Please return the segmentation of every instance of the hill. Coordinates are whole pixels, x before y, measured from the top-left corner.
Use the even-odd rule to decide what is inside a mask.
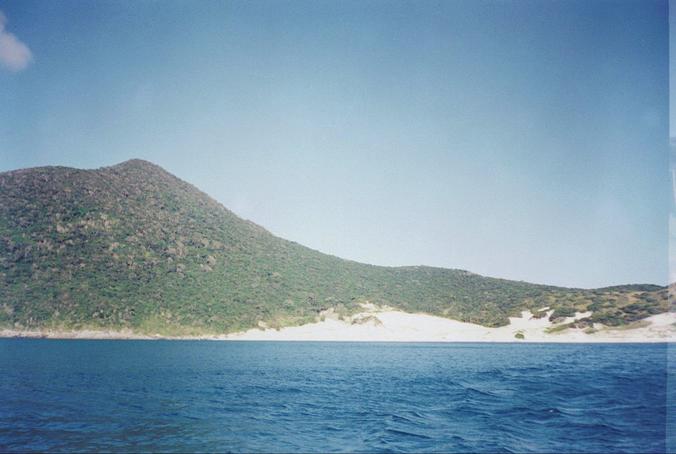
[[[202,192],[150,162],[133,160],[94,171],[52,166],[0,173],[0,327],[72,329],[127,328],[135,331],[170,335],[233,332],[257,326],[278,327],[316,321],[329,307],[344,315],[356,312],[365,301],[411,312],[422,312],[489,326],[507,325],[509,317],[528,309],[544,317],[543,306],[555,309],[552,318],[565,317],[577,311],[594,311],[582,324],[598,322],[615,327],[668,310],[667,288],[650,285],[629,285],[592,290],[563,288],[485,277],[467,271],[426,267],[384,267],[362,264],[321,253],[277,237],[254,223],[242,219]]]

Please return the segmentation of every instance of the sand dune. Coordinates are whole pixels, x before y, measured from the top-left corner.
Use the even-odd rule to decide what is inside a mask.
[[[325,321],[294,327],[289,327],[278,330],[270,329],[252,329],[245,332],[225,336],[226,339],[247,340],[326,341],[383,341],[406,342],[513,342],[517,341],[532,342],[671,342],[676,341],[676,313],[658,314],[636,324],[635,328],[627,327],[614,329],[595,324],[593,333],[587,333],[581,329],[566,329],[549,334],[548,329],[590,315],[590,313],[579,313],[554,326],[546,317],[535,319],[529,311],[523,311],[521,317],[510,318],[510,325],[497,328],[490,328],[470,323],[461,322],[424,314],[412,314],[389,309],[371,309],[346,321],[328,317]],[[369,319],[365,323],[352,322]],[[523,339],[516,339],[519,332]]]

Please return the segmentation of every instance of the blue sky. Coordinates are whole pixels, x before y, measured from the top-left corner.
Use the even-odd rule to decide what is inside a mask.
[[[560,285],[590,287],[637,282],[666,283],[669,196],[668,149],[668,3],[657,1],[240,1],[19,1],[0,2],[5,19],[0,35],[0,105],[0,171],[50,164],[94,169],[135,157],[151,160],[200,188],[237,213],[286,238],[344,258],[382,265],[428,265],[466,269],[486,275]],[[5,40],[9,36],[30,50],[29,56]]]

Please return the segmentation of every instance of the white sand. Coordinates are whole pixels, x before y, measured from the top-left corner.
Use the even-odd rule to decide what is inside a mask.
[[[466,323],[424,314],[412,314],[389,309],[375,310],[371,308],[358,316],[363,317],[369,315],[378,319],[362,324],[352,324],[350,320],[343,321],[328,317],[325,321],[294,327],[289,327],[278,330],[270,329],[252,329],[245,332],[225,336],[225,339],[248,340],[321,341],[376,341],[399,342],[560,342],[676,342],[676,313],[659,314],[648,318],[636,328],[611,329],[598,324],[594,326],[596,332],[589,334],[580,329],[567,329],[550,334],[546,330],[554,325],[548,320],[551,310],[546,317],[535,319],[529,311],[524,311],[520,318],[510,318],[510,325],[498,328],[490,328],[470,323]],[[586,317],[592,313],[579,313],[574,317],[569,317],[563,323]],[[515,339],[516,333],[523,334],[524,340]]]
[[[367,303],[363,312],[345,320],[341,320],[329,310],[324,321],[300,326],[278,329],[251,329],[245,332],[214,336],[192,336],[174,337],[181,339],[300,341],[373,341],[396,342],[628,342],[676,342],[676,313],[665,313],[652,316],[638,323],[636,327],[626,327],[615,329],[596,324],[594,333],[590,334],[581,329],[567,329],[551,333],[546,330],[554,326],[548,318],[552,311],[548,311],[547,316],[537,319],[528,311],[523,311],[521,317],[510,318],[510,325],[498,328],[491,328],[424,314],[413,314],[386,308],[379,308]],[[23,331],[5,329],[0,331],[0,337],[32,337],[86,339],[162,339],[161,335],[140,335],[128,330],[117,331],[107,330],[58,331],[50,330]],[[590,312],[567,318],[563,323],[590,316]],[[524,334],[523,341],[515,337],[516,333]]]

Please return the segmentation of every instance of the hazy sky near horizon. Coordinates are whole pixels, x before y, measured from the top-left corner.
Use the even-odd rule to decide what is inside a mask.
[[[669,100],[668,10],[666,1],[324,1],[53,1],[9,0],[0,7],[0,93],[0,171],[46,165],[97,168],[135,157],[150,160],[202,189],[241,216],[262,225],[275,234],[333,255],[379,265],[427,265],[467,269],[485,275],[569,286],[592,287],[635,282],[666,283],[670,183],[668,169]]]

